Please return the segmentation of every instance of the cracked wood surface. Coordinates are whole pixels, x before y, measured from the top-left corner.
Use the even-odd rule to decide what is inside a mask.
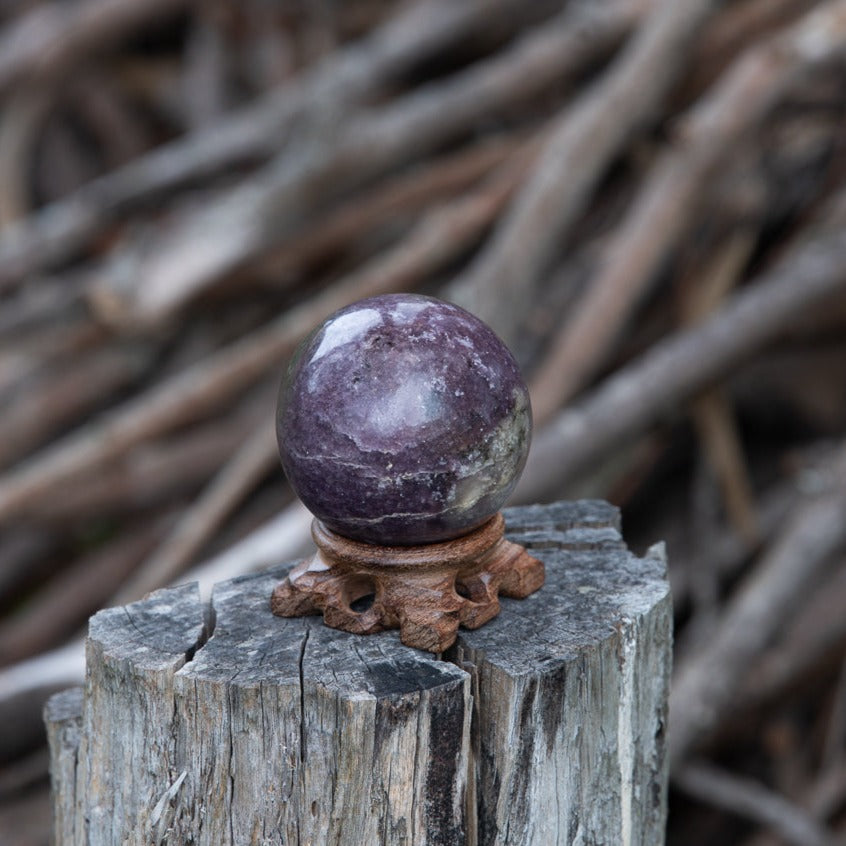
[[[392,845],[662,843],[666,811],[666,758],[664,740],[671,633],[670,598],[661,550],[636,559],[621,542],[617,510],[599,502],[581,502],[505,510],[508,536],[545,561],[548,584],[527,600],[503,600],[501,615],[478,631],[464,631],[444,659],[401,645],[396,632],[357,636],[324,627],[318,618],[275,618],[270,612],[269,595],[291,564],[217,585],[209,610],[193,585],[162,591],[132,605],[100,612],[90,622],[86,687],[56,695],[47,708],[58,844],[286,844]]]

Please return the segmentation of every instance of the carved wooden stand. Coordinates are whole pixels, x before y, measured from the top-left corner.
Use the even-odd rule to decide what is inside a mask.
[[[273,613],[282,617],[303,616],[322,612],[327,626],[358,634],[369,634],[398,627],[403,644],[437,653],[446,649],[455,641],[459,624],[474,630],[496,616],[500,609],[498,595],[524,599],[544,584],[544,566],[521,546],[504,539],[504,519],[499,513],[479,529],[451,541],[409,547],[377,546],[342,538],[315,519],[311,531],[318,548],[312,557],[301,562],[273,592],[271,606]],[[372,603],[367,608],[362,600],[372,596]]]

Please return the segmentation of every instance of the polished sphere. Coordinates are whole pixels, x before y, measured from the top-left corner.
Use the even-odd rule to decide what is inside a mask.
[[[335,313],[305,339],[294,356],[281,387],[277,415],[277,435],[284,471],[303,502],[328,528],[348,538],[383,545],[412,545],[453,539],[481,525],[498,511],[513,489],[527,457],[531,431],[531,414],[528,392],[512,354],[487,325],[463,309],[427,296],[401,294],[380,296],[360,301]]]

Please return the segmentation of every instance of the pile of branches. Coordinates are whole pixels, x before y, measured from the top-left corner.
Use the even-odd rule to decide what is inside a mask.
[[[846,0],[569,0],[440,0],[190,4],[181,0],[10,1],[0,9],[0,671],[0,830],[42,843],[46,826],[45,759],[38,706],[49,691],[80,680],[82,631],[90,613],[180,579],[210,583],[296,555],[308,544],[308,520],[278,471],[272,424],[276,387],[298,340],[332,311],[366,295],[417,290],[458,302],[488,321],[517,354],[531,387],[537,432],[516,501],[602,495],[621,505],[630,542],[667,538],[677,615],[677,652],[669,736],[672,777],[670,843],[842,844],[846,827],[846,169]]]

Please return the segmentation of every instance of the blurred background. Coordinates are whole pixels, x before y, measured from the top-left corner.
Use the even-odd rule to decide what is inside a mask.
[[[46,844],[50,826],[46,750],[40,710],[47,695],[82,679],[81,637],[89,614],[175,581],[198,577],[203,585],[298,555],[308,544],[308,517],[294,501],[278,466],[272,426],[277,384],[296,343],[331,311],[366,295],[413,290],[456,301],[489,322],[517,354],[532,391],[536,425],[532,454],[514,502],[603,496],[622,508],[625,537],[638,553],[660,538],[667,541],[676,613],[676,651],[671,723],[670,844],[843,844],[846,829],[846,3],[803,0],[467,0],[205,0],[1,0],[0,5],[0,845]]]

